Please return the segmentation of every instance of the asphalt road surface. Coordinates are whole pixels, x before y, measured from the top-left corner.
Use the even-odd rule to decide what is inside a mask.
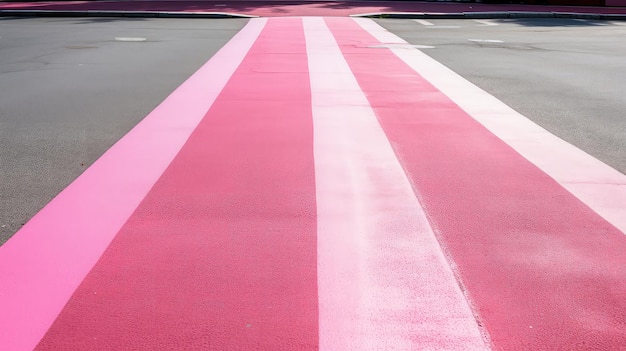
[[[85,18],[81,19],[32,19],[0,18],[1,35],[0,70],[0,124],[0,192],[3,200],[0,204],[0,244],[12,236],[24,223],[158,104],[237,32],[247,21],[240,19],[202,20]],[[423,21],[382,19],[377,22],[412,44],[432,47],[423,51],[550,131],[624,173],[626,169],[626,100],[623,94],[623,83],[626,79],[626,46],[622,45],[626,30],[625,22],[556,19],[456,20],[435,20]]]
[[[32,19],[0,18],[0,87],[3,92],[0,96],[0,195],[0,243],[5,241],[31,217],[189,76],[247,22],[241,19],[207,20],[127,19]],[[379,23],[412,44],[431,46],[423,51],[497,97],[548,130],[622,172],[626,172],[626,100],[623,94],[623,83],[626,79],[626,47],[620,44],[626,32],[624,22],[543,19],[493,20],[479,22],[468,20],[434,20],[424,21],[382,19]]]
[[[443,20],[418,21],[389,19],[377,21],[383,26],[412,44],[432,46],[426,53],[550,131],[624,173],[626,169],[626,101],[623,91],[623,83],[626,79],[626,46],[622,44],[626,29],[626,21],[610,21],[537,19]]]
[[[341,17],[288,17],[228,20],[0,19],[0,160],[1,190],[0,224],[5,242],[0,248],[0,348],[4,350],[115,349],[290,349],[297,350],[418,349],[594,349],[623,349],[626,279],[626,187],[623,114],[624,48],[620,44],[626,28],[621,23],[568,20],[478,21],[377,20]]]
[[[248,21],[239,19],[217,20],[175,20],[90,18],[74,19],[32,19],[4,18],[0,21],[0,170],[0,243],[4,242],[41,208],[79,175],[105,151],[142,119],[226,43]]]

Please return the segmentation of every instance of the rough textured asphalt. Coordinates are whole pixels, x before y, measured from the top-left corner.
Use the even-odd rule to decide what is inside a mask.
[[[480,87],[487,91],[548,130],[622,172],[626,173],[626,103],[623,90],[626,79],[626,46],[621,44],[626,33],[626,22],[572,20],[568,19],[509,19],[493,20],[483,23],[467,20],[431,20],[432,26],[424,25],[415,21],[385,19],[377,22],[412,44],[434,46],[423,51]]]
[[[123,19],[106,18],[46,19],[3,18],[0,22],[0,150],[0,242],[5,242],[24,223],[141,119],[202,64],[247,22],[242,19],[213,20]],[[623,22],[524,19],[492,20],[490,26],[470,20],[429,20],[435,25],[427,27],[415,21],[385,19],[379,23],[414,44],[435,46],[424,51],[546,128],[626,174],[626,103],[621,87],[626,79],[626,48],[620,44],[626,32]],[[503,42],[476,42],[468,39],[499,40]],[[147,38],[138,43],[132,38]]]
[[[176,20],[79,18],[75,19],[32,19],[2,18],[0,24],[0,135],[0,245],[12,235],[32,216],[156,106],[228,41],[248,21],[239,19],[219,20]],[[133,38],[146,38],[142,43]]]

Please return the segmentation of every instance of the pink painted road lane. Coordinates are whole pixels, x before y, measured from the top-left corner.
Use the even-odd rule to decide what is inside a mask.
[[[316,349],[318,342],[316,247],[316,220],[310,92],[302,24],[300,19],[280,19],[268,22],[261,35],[203,120],[175,159],[90,272],[39,345],[37,350],[189,350]]]
[[[587,184],[588,195],[564,183],[592,179],[626,184],[624,176],[524,121],[524,117],[470,87],[399,38],[367,19],[309,18],[254,19],[214,57],[0,248],[0,351],[53,350],[376,350],[381,349],[498,350],[626,350],[626,238],[623,221],[618,215],[626,210],[626,195],[607,195],[605,184]],[[533,143],[548,145],[562,157],[540,158]],[[612,205],[610,211],[597,200],[602,196]],[[570,177],[565,169],[578,170]]]
[[[82,280],[185,143],[214,101],[257,37],[265,22],[261,19],[252,21],[212,58],[77,179],[46,206],[0,249],[0,350],[32,350],[50,326]]]
[[[405,168],[443,246],[478,315],[479,321],[488,333],[495,349],[510,350],[579,349],[616,350],[626,348],[626,237],[560,185],[492,134],[411,69],[389,50],[369,47],[382,44],[350,19],[326,19],[348,62]]]
[[[413,193],[411,186],[386,137],[323,18],[304,18],[312,91],[318,227],[318,283],[321,350],[485,350],[486,346],[472,312],[449,267],[423,211]]]

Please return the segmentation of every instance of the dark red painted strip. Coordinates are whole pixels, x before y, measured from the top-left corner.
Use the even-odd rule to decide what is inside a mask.
[[[608,223],[541,171],[488,131],[386,49],[367,47],[378,42],[354,22],[343,19],[326,19],[360,85],[366,94],[394,148],[414,185],[444,248],[448,253],[496,349],[509,350],[571,350],[580,349],[611,350],[626,349],[626,236]]]
[[[211,109],[181,151],[81,285],[39,345],[37,350],[251,350],[255,349],[276,350],[316,349],[318,345],[315,200],[310,93],[303,28],[300,19],[278,19],[270,21]]]

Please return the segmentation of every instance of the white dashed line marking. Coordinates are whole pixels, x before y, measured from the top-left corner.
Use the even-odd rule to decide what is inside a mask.
[[[414,21],[425,26],[434,26],[434,24],[428,21],[420,19],[415,19]]]
[[[490,20],[474,20],[474,22],[476,22],[480,24],[482,26],[498,26],[499,24],[494,22]]]
[[[147,40],[147,38],[135,37],[117,37],[116,36],[115,41],[126,42],[142,42]]]
[[[469,39],[467,40],[471,42],[484,43],[503,43],[503,41],[502,40],[484,39]]]
[[[587,24],[587,25],[600,26],[610,26],[611,24],[611,23],[604,21],[599,20],[581,19],[572,19],[575,21]]]

